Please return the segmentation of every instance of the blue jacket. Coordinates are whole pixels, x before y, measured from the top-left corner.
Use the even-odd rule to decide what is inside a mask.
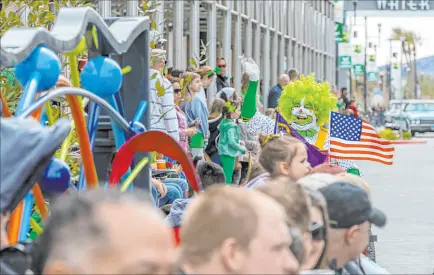
[[[206,105],[203,101],[200,96],[195,96],[191,102],[190,104],[185,104],[185,112],[187,116],[188,124],[189,125],[193,124],[196,119],[200,119],[202,124],[198,126],[197,129],[200,132],[206,137],[208,133],[208,110]]]
[[[268,108],[276,108],[278,104],[278,100],[280,97],[282,93],[282,88],[279,83],[270,89],[268,99]]]

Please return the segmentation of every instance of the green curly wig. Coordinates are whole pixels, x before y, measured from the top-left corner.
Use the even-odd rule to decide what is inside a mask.
[[[308,76],[301,76],[299,80],[292,82],[283,88],[282,94],[279,100],[279,112],[288,123],[292,123],[292,110],[296,104],[299,104],[304,97],[304,105],[312,104],[313,110],[317,119],[317,125],[321,126],[328,122],[329,120],[330,111],[335,108],[338,100],[330,91],[330,85],[326,82],[320,83],[316,83],[313,74]]]

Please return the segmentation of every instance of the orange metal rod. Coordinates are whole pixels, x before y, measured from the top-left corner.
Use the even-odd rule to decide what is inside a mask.
[[[8,238],[10,245],[15,245],[18,241],[22,213],[23,211],[23,206],[24,204],[22,200],[19,204],[12,213],[12,214],[8,223]]]
[[[69,95],[65,95],[66,98],[69,104],[76,128],[77,135],[80,146],[80,150],[84,172],[86,179],[87,186],[91,189],[98,187],[98,179],[94,162],[92,150],[90,144],[89,136],[87,130],[83,109],[81,105],[77,96]]]
[[[10,110],[7,102],[2,93],[0,91],[0,97],[2,105],[2,116],[5,117],[11,117],[12,115],[11,111]]]

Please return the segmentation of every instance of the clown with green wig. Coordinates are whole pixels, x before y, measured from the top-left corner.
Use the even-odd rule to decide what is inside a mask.
[[[328,83],[317,83],[312,75],[310,76],[301,76],[299,80],[290,83],[283,88],[282,94],[278,102],[278,110],[281,117],[307,141],[316,147],[321,151],[327,151],[329,147],[329,138],[327,126],[330,118],[330,112],[336,108],[338,99],[330,92],[330,87]],[[249,84],[242,107],[241,116],[251,135],[258,136],[262,133],[270,134],[274,133],[276,121],[268,117],[257,111],[256,100],[256,96],[259,79],[260,70],[256,63],[251,59],[242,59],[242,66],[245,72],[249,77]],[[332,159],[332,163],[335,163],[345,169],[350,173],[360,175],[359,167],[352,161]],[[289,129],[280,133],[282,134],[289,134]]]

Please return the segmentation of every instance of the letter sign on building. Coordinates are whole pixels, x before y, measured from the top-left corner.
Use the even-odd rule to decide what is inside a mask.
[[[429,0],[377,0],[377,6],[378,10],[400,11],[427,11],[431,9],[430,2]]]

